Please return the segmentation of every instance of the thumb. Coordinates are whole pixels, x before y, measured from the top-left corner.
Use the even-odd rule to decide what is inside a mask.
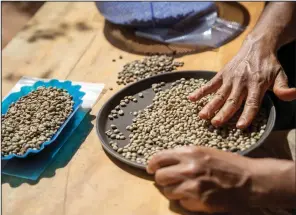
[[[282,69],[281,69],[276,78],[274,83],[273,90],[273,91],[278,98],[284,101],[291,101],[296,99],[296,88],[289,88],[288,84],[288,80],[286,75]]]

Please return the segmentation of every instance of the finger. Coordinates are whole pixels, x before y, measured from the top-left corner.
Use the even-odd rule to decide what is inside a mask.
[[[179,163],[179,158],[175,152],[173,151],[175,150],[164,150],[154,155],[149,162],[146,169],[149,174],[153,174],[159,169],[166,166],[174,165]]]
[[[175,166],[171,166],[160,169],[157,170],[155,174],[155,183],[161,186],[167,186],[179,183],[183,181],[184,179],[184,177],[181,172],[182,168],[182,166],[178,165],[173,165]]]
[[[278,74],[275,80],[273,88],[273,91],[278,98],[285,101],[291,101],[296,99],[296,88],[289,88],[288,84],[288,80],[286,75],[284,71],[282,69]]]
[[[194,102],[207,95],[217,90],[222,84],[222,79],[220,74],[218,74],[207,83],[202,87],[196,90],[192,93],[190,94],[188,98],[193,102]]]
[[[172,200],[178,200],[184,198],[184,193],[182,191],[182,184],[184,183],[182,183],[178,184],[169,186],[166,186],[162,188],[162,193],[167,199]]]
[[[231,87],[230,85],[222,85],[221,87],[216,93],[214,97],[199,113],[199,117],[203,119],[209,119],[213,117],[216,111],[220,109],[222,107],[230,93]]]
[[[168,199],[173,200],[177,200],[187,198],[192,198],[196,199],[198,196],[198,183],[196,179],[191,179],[193,180],[187,180],[182,183],[180,183],[176,185],[166,186],[162,188],[163,195],[165,195]]]
[[[261,89],[249,88],[248,93],[243,112],[240,117],[237,123],[237,128],[242,129],[247,128],[251,123],[255,117],[259,110],[264,94],[266,91],[266,89]]]
[[[246,92],[242,86],[236,85],[231,89],[233,90],[222,108],[217,114],[211,121],[211,123],[215,126],[220,126],[224,123],[228,121],[236,112],[240,107],[246,95]]]

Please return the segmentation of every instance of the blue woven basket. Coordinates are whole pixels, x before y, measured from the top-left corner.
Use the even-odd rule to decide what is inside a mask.
[[[30,86],[25,86],[21,88],[19,92],[12,93],[6,97],[2,103],[2,114],[5,114],[8,110],[10,105],[15,102],[22,97],[37,89],[37,88],[42,86],[45,87],[54,87],[67,90],[69,94],[73,97],[74,104],[73,107],[73,111],[63,124],[61,126],[56,133],[52,136],[50,140],[45,142],[41,144],[40,149],[35,150],[31,149],[28,149],[25,154],[21,155],[12,154],[5,156],[1,156],[2,161],[3,160],[9,160],[15,157],[18,158],[25,158],[30,155],[38,153],[43,150],[46,146],[52,143],[59,135],[72,117],[82,104],[82,98],[85,94],[84,92],[80,91],[81,86],[79,85],[72,85],[72,82],[70,81],[61,82],[55,79],[54,79],[47,82],[41,81],[37,81],[34,85]]]

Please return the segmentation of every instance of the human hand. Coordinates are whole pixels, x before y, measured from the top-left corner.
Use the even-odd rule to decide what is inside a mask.
[[[237,128],[243,129],[249,126],[259,110],[261,102],[265,93],[269,89],[273,89],[273,91],[278,98],[285,101],[296,99],[296,88],[289,88],[287,78],[283,69],[277,59],[275,48],[271,45],[272,43],[270,40],[260,39],[261,40],[247,39],[236,56],[210,81],[206,85],[192,93],[189,97],[190,100],[194,102],[211,93],[216,93],[213,98],[199,113],[200,118],[205,119],[211,119],[211,123],[215,126],[219,126],[228,121],[238,110],[245,99],[244,109],[237,123]]]
[[[163,194],[170,200],[179,200],[181,205],[186,209],[193,211],[208,212],[208,213],[229,211],[236,212],[242,210],[247,207],[253,202],[260,205],[264,201],[268,201],[273,202],[271,197],[268,193],[274,186],[272,179],[276,174],[272,172],[283,169],[273,162],[267,161],[259,161],[234,154],[213,149],[201,147],[181,147],[176,149],[162,151],[152,157],[147,166],[147,172],[151,174],[155,174],[155,183],[160,186]]]

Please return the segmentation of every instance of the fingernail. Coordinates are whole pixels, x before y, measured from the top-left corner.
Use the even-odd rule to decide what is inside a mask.
[[[149,167],[149,166],[146,167],[146,171],[148,174],[152,174],[152,172],[150,168]]]
[[[245,119],[240,119],[237,123],[237,127],[244,127],[246,123]]]
[[[213,118],[211,121],[211,122],[214,126],[218,126],[221,122],[221,120],[218,116],[217,118]]]
[[[190,99],[194,99],[194,94],[191,94],[187,97]]]
[[[201,110],[199,113],[199,117],[202,118],[207,119],[209,115],[208,111],[204,110]]]

